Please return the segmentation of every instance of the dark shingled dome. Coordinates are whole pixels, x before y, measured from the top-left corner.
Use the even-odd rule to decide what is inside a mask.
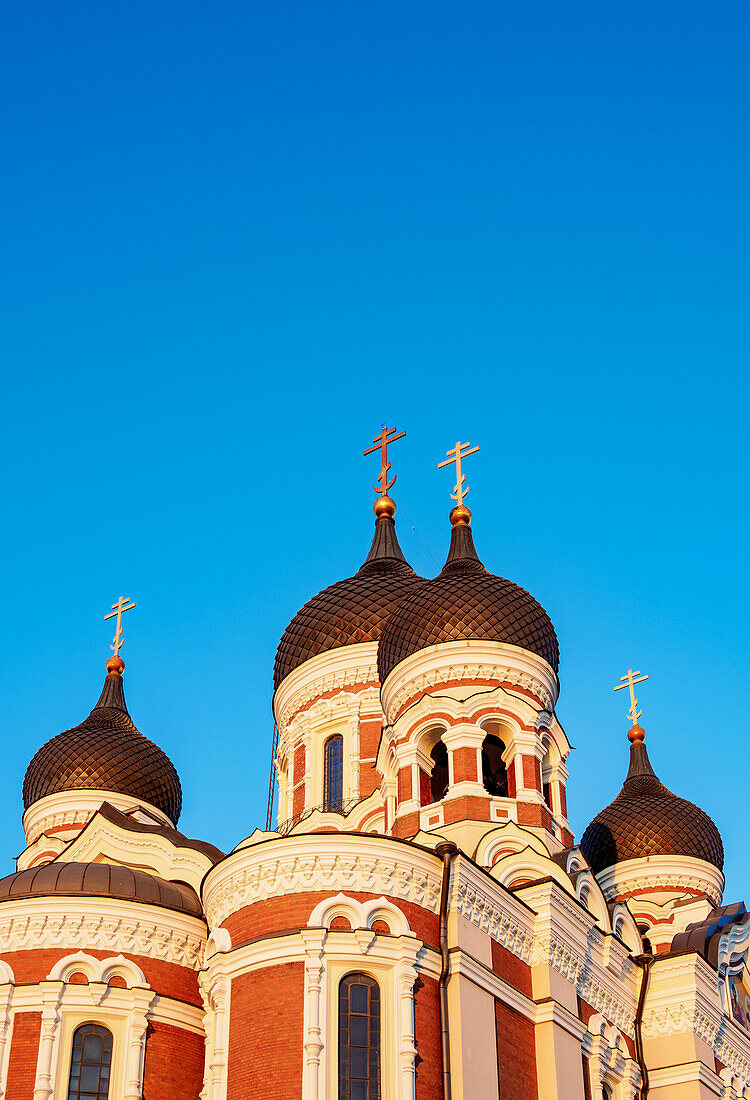
[[[409,656],[434,644],[464,640],[496,641],[515,645],[541,656],[557,672],[559,661],[558,641],[553,625],[544,609],[528,592],[513,582],[489,573],[479,560],[474,547],[471,528],[457,524],[452,530],[450,551],[444,568],[437,577],[425,583],[400,603],[383,630],[378,652],[379,675],[381,684],[398,664]]]
[[[60,895],[114,898],[151,904],[201,917],[202,913],[201,903],[195,891],[187,884],[171,882],[141,870],[103,863],[65,863],[56,861],[37,867],[33,867],[0,879],[0,902],[39,896]]]
[[[25,809],[45,796],[66,791],[96,789],[132,796],[161,810],[173,824],[177,823],[181,811],[182,795],[179,777],[171,761],[160,748],[141,734],[132,722],[126,706],[121,676],[114,671],[107,675],[101,697],[89,716],[78,726],[54,737],[38,750],[27,769],[23,786],[23,798]]]
[[[652,856],[673,855],[693,857],[723,868],[724,854],[722,839],[715,824],[705,812],[690,802],[675,795],[660,782],[654,773],[643,740],[635,740],[631,746],[631,759],[629,771],[622,789],[613,802],[597,815],[583,834],[580,847],[595,874],[620,862]],[[634,727],[642,735],[640,727]]]
[[[406,562],[396,537],[394,519],[388,515],[380,515],[376,521],[374,538],[368,557],[355,575],[330,586],[308,601],[294,617],[281,638],[276,655],[274,671],[275,688],[293,671],[309,659],[322,653],[351,644],[378,641],[390,614],[401,599],[415,590],[423,581]]]

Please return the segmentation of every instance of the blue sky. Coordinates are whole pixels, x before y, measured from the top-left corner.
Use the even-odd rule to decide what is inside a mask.
[[[553,617],[562,651],[559,716],[571,740],[569,808],[576,834],[619,789],[627,767],[627,702],[611,688],[631,664],[651,674],[640,692],[649,751],[661,780],[714,816],[727,846],[728,901],[748,895],[746,810],[748,681],[747,468],[749,228],[747,4],[444,3],[123,3],[7,4],[0,53],[2,123],[0,341],[3,369],[3,609],[0,654],[3,744],[1,856],[8,871],[22,846],[20,793],[25,765],[45,739],[83,719],[99,695],[111,632],[102,615],[121,593],[139,602],[126,621],[126,692],[133,718],[176,762],[186,790],[182,829],[228,848],[264,822],[271,733],[271,672],[276,642],[296,609],[321,587],[356,570],[369,546],[376,459],[360,456],[383,421],[409,432],[393,453],[401,544],[417,571],[434,575],[447,552],[450,475],[435,466],[458,437],[481,445],[468,470],[477,547],[487,567],[530,588]]]

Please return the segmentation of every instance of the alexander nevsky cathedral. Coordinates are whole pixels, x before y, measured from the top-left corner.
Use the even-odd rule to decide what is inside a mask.
[[[174,764],[134,724],[125,701],[120,643],[125,599],[118,600],[115,641],[101,694],[88,718],[39,747],[23,779],[25,846],[14,873],[0,880],[0,1096],[5,1100],[615,1100],[689,1100],[750,1096],[750,918],[742,904],[723,904],[723,847],[718,828],[701,809],[672,792],[652,770],[633,690],[644,677],[628,671],[632,726],[622,726],[622,785],[577,841],[566,816],[569,742],[557,716],[559,644],[551,619],[531,594],[484,563],[475,545],[460,462],[476,449],[460,443],[447,455],[457,475],[446,564],[432,580],[415,575],[398,545],[387,450],[395,429],[374,440],[381,462],[372,546],[357,571],[309,599],[282,633],[273,672],[278,816],[227,852],[178,832],[182,792]],[[667,743],[675,731],[653,731]]]

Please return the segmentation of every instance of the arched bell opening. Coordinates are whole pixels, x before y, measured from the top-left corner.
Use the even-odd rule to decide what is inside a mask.
[[[449,785],[449,761],[447,748],[440,738],[431,749],[430,756],[432,763],[430,778],[430,793],[432,802],[440,801],[448,791]]]
[[[482,779],[485,790],[491,795],[499,797],[508,797],[508,778],[506,765],[503,759],[506,747],[503,741],[495,734],[487,734],[482,745]]]

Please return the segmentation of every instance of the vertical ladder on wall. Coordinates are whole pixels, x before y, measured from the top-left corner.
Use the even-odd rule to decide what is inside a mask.
[[[266,826],[266,831],[271,831],[273,828],[273,816],[276,776],[276,771],[275,764],[278,747],[278,727],[275,721],[272,743],[269,784]]]

